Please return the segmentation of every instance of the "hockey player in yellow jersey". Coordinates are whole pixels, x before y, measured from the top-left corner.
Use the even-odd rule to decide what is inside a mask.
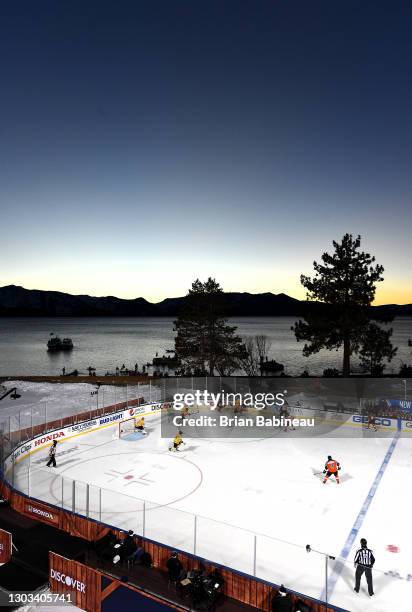
[[[185,444],[183,441],[182,437],[182,433],[183,433],[180,429],[178,433],[173,440],[172,444],[169,448],[170,451],[178,451],[180,446]]]
[[[143,416],[139,418],[136,418],[135,421],[135,430],[143,434],[144,435],[146,434],[145,427],[145,421]]]

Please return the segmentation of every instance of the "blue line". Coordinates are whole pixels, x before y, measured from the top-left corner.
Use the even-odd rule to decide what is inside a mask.
[[[329,601],[344,566],[344,562],[346,561],[365,518],[376,492],[395,449],[401,433],[399,430],[395,435],[385,456],[383,461],[358,515],[348,536],[334,568],[334,570],[328,582],[328,592],[323,590],[321,598],[324,602],[327,596]]]

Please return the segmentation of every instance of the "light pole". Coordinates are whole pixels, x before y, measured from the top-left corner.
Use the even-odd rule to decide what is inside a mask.
[[[404,385],[404,398],[406,402],[407,399],[407,383],[406,379],[403,379],[402,382]]]

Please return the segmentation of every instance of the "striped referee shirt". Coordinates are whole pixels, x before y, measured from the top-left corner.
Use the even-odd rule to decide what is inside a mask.
[[[356,553],[354,563],[369,568],[373,567],[375,560],[373,553],[370,549],[366,548],[360,548]]]

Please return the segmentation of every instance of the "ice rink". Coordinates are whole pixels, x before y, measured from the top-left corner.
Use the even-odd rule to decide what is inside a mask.
[[[117,422],[95,432],[83,432],[58,444],[57,468],[46,468],[48,448],[44,448],[16,464],[14,486],[36,498],[85,514],[114,526],[129,529],[152,539],[248,573],[318,598],[325,597],[325,557],[314,550],[344,559],[328,562],[328,602],[352,611],[410,611],[412,598],[412,543],[409,532],[412,511],[409,478],[412,462],[412,440],[403,438],[297,438],[288,433],[279,432],[267,439],[188,439],[181,453],[168,452],[169,441],[160,437],[160,417],[158,413],[147,418],[147,435],[119,439]],[[375,597],[369,598],[364,581],[359,594],[353,593],[354,579],[353,559],[361,537],[367,538],[377,560],[374,572]],[[328,454],[332,454],[342,465],[340,486],[331,481],[324,486],[319,475]],[[308,554],[304,548],[309,543],[314,551]]]

